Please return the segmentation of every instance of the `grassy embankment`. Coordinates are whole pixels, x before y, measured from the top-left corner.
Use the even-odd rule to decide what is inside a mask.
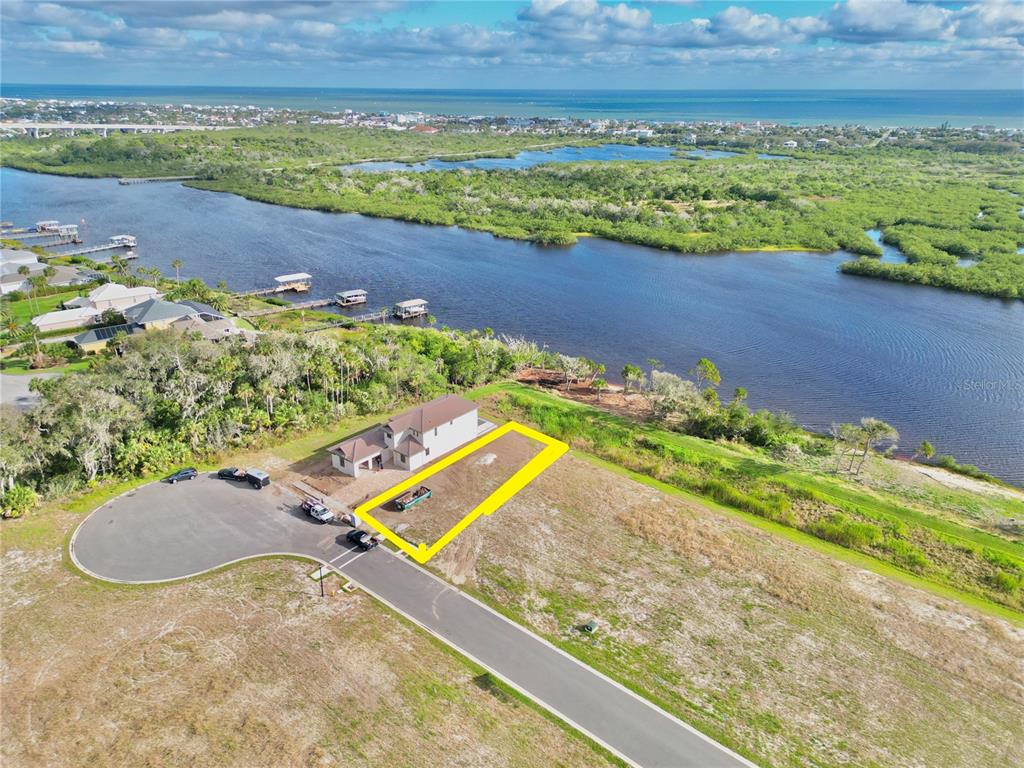
[[[715,443],[627,420],[547,393],[512,384],[498,384],[482,391],[501,395],[495,403],[505,417],[518,418],[593,455],[706,501],[714,502],[787,537],[851,555],[858,564],[942,594],[1017,623],[1024,623],[1024,545],[957,518],[965,496],[971,496],[990,513],[1020,518],[1023,502],[997,495],[979,500],[976,494],[946,492],[950,506],[937,514],[926,505],[888,490],[866,488],[826,472],[782,463],[755,449]]]

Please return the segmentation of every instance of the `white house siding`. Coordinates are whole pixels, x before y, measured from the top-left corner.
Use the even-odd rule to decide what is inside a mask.
[[[332,453],[331,458],[332,464],[334,468],[346,474],[348,474],[354,477],[357,476],[357,471],[349,471],[345,465],[344,459],[336,453]]]
[[[426,463],[454,450],[476,438],[478,426],[477,410],[473,410],[449,422],[439,425],[436,429],[432,429],[420,438],[425,447],[429,449],[429,456],[424,452],[422,463]]]

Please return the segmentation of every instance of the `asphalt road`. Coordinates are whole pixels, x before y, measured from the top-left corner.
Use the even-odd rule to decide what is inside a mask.
[[[14,406],[22,410],[26,410],[39,403],[39,396],[29,390],[30,381],[35,378],[49,378],[59,374],[21,374],[17,375],[7,374],[0,374],[0,402]]]
[[[276,485],[258,492],[246,485],[202,477],[172,486],[163,482],[144,486],[101,507],[82,523],[72,540],[72,555],[81,568],[102,579],[130,582],[167,581],[198,573],[243,558],[280,552],[305,555],[325,562],[372,594],[631,763],[652,768],[713,768],[752,765],[658,708],[409,561],[381,547],[365,554],[351,548],[343,539],[350,528],[337,524],[320,525],[298,510],[299,500]]]

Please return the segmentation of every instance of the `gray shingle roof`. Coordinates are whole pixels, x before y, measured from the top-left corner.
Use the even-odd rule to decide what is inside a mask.
[[[151,299],[130,307],[124,310],[124,314],[127,319],[137,323],[144,324],[167,320],[174,320],[184,317],[198,315],[197,311],[191,307],[158,299]]]

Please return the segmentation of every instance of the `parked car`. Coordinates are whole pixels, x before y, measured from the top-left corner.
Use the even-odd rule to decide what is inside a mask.
[[[244,470],[234,467],[229,467],[218,470],[217,477],[221,479],[239,481],[243,481],[247,479],[247,475]]]
[[[196,469],[191,467],[181,469],[169,476],[166,480],[171,484],[176,484],[178,481],[189,480],[193,479],[199,475]]]
[[[261,470],[255,469],[247,469],[245,473],[245,478],[253,488],[259,490],[270,485],[271,480],[269,474]]]
[[[367,551],[379,545],[377,538],[366,532],[361,530],[356,529],[349,532],[346,537],[347,541],[355,545],[362,550]]]
[[[333,511],[321,502],[314,499],[306,498],[301,505],[302,509],[311,517],[323,524],[333,521],[336,517]]]

